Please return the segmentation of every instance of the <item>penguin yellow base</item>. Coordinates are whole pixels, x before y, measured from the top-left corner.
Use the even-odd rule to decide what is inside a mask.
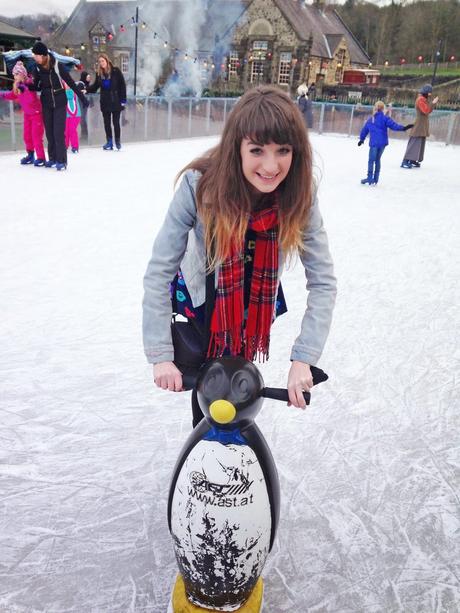
[[[171,613],[212,613],[214,609],[203,608],[193,604],[187,599],[185,591],[185,586],[181,575],[178,575],[174,588],[172,596],[172,606],[170,609]],[[263,583],[262,578],[259,578],[248,600],[241,607],[234,611],[234,613],[259,613],[262,611],[263,597]]]

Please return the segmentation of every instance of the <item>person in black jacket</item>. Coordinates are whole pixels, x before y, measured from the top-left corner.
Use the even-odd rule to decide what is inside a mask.
[[[303,116],[307,128],[311,129],[313,126],[313,118],[312,103],[308,95],[308,87],[306,83],[302,83],[297,90],[298,98],[297,102]]]
[[[56,170],[64,170],[67,166],[67,154],[65,144],[65,131],[67,98],[64,87],[64,82],[75,92],[81,101],[83,106],[87,106],[88,102],[64,67],[59,63],[49,51],[45,44],[39,41],[34,44],[32,51],[36,65],[32,74],[34,83],[29,86],[32,91],[41,91],[41,100],[43,117],[48,145],[48,160],[44,166],[51,167],[56,166]]]
[[[80,130],[82,139],[88,142],[88,125],[87,121],[88,107],[82,107],[81,112],[81,117]],[[76,84],[80,91],[84,94],[86,94],[87,88],[90,84],[91,78],[87,71],[82,71],[80,76],[80,80],[76,82]],[[91,100],[89,100],[89,106],[91,106]]]
[[[95,93],[99,88],[101,89],[100,100],[100,106],[104,121],[104,125],[107,141],[103,148],[105,150],[113,150],[112,125],[112,121],[115,135],[115,144],[118,150],[121,150],[120,131],[120,115],[126,104],[126,84],[122,73],[119,68],[115,67],[106,54],[101,53],[98,58],[98,68],[95,82],[87,87],[87,93]]]

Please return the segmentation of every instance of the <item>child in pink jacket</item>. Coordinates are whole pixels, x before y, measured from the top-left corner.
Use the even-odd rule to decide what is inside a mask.
[[[68,150],[69,145],[71,146],[72,153],[78,153],[79,149],[79,142],[78,129],[81,119],[81,108],[77,96],[73,90],[65,83],[64,85],[66,92],[67,99],[66,116],[65,139],[65,145]]]
[[[14,78],[14,82],[12,91],[4,92],[0,92],[0,97],[7,100],[17,101],[20,105],[23,111],[24,116],[23,127],[23,137],[27,153],[27,155],[20,160],[21,164],[34,164],[34,166],[45,166],[45,155],[43,143],[44,128],[41,103],[36,93],[29,90],[27,86],[31,81],[28,77],[27,71],[22,61],[17,61],[12,71]],[[36,155],[34,159],[34,150]]]

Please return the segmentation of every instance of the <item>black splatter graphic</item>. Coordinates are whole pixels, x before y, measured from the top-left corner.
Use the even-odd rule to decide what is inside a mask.
[[[260,575],[267,553],[265,549],[256,553],[251,551],[258,545],[260,535],[249,539],[239,547],[236,543],[235,534],[239,529],[239,525],[226,522],[221,527],[217,527],[214,519],[205,513],[202,521],[203,527],[202,533],[196,535],[194,541],[194,557],[190,558],[190,551],[186,556],[178,539],[174,536],[176,556],[180,570],[184,580],[187,594],[192,603],[202,606],[212,606],[216,608],[241,606],[249,597]],[[248,558],[254,556],[253,563],[246,574],[243,569],[248,567]]]

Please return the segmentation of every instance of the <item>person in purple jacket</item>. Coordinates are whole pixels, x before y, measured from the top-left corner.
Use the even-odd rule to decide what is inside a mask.
[[[377,101],[374,106],[373,112],[372,116],[368,119],[361,130],[358,145],[359,147],[363,144],[366,137],[369,133],[369,147],[368,170],[367,177],[361,180],[361,184],[377,185],[379,178],[381,165],[380,160],[385,148],[388,144],[388,129],[396,131],[405,131],[413,127],[413,123],[404,126],[393,121],[389,116],[385,114],[385,105],[383,101]]]

